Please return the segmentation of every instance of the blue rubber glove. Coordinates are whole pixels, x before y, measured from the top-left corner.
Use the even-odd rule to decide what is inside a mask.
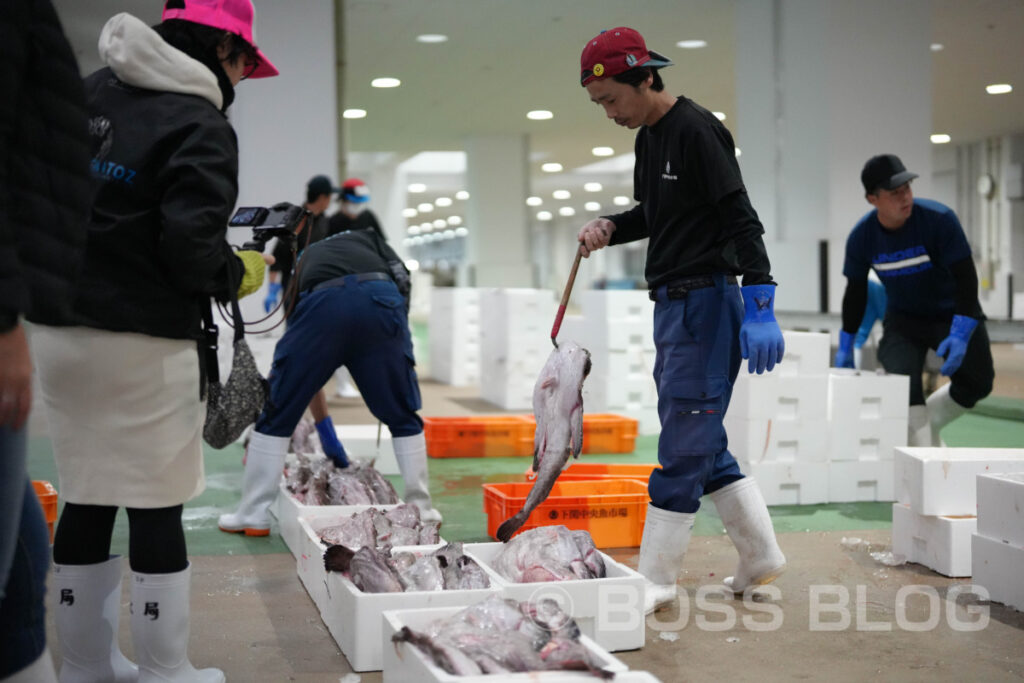
[[[265,313],[268,313],[275,307],[282,288],[281,282],[270,282],[268,285],[268,293],[264,301],[264,307]]]
[[[978,324],[978,320],[966,316],[954,315],[951,325],[949,335],[938,345],[937,354],[946,359],[940,370],[942,376],[950,376],[958,370],[964,358],[970,338]]]
[[[776,285],[752,285],[742,287],[741,292],[745,310],[745,316],[740,329],[739,336],[742,357],[749,360],[747,372],[760,374],[773,369],[776,363],[781,362],[784,354],[784,341],[783,336],[774,316],[773,307]]]
[[[338,439],[331,416],[327,416],[315,424],[323,448],[325,453],[337,467],[344,468],[349,466],[349,461],[342,445]]]
[[[855,368],[853,352],[854,340],[854,335],[841,329],[839,335],[839,345],[834,360],[834,367],[839,368]]]

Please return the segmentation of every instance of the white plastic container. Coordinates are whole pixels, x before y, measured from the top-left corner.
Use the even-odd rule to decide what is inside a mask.
[[[976,476],[982,474],[1018,472],[1024,469],[1024,449],[980,448],[918,448],[906,447],[895,450],[895,475],[896,501],[910,505],[915,512],[925,515],[977,516]]]
[[[829,467],[828,462],[754,463],[739,461],[740,467],[743,473],[756,479],[767,505],[806,505],[828,503]]]
[[[374,505],[328,506],[306,505],[300,503],[287,489],[283,479],[279,486],[279,494],[270,508],[270,512],[277,518],[282,538],[297,560],[303,547],[304,533],[300,525],[299,518],[304,517],[311,518],[327,516],[349,516],[370,507],[374,507],[384,511],[392,509],[398,505]]]
[[[777,367],[776,371],[782,376],[789,376],[820,375],[828,372],[830,363],[830,335],[826,333],[802,332],[784,330],[783,334],[785,346],[785,352],[783,360]]]
[[[867,418],[861,419],[851,415],[842,416],[835,414],[834,418],[828,422],[829,432],[829,444],[828,453],[830,461],[885,461],[891,470],[896,448],[907,446],[907,418]]]
[[[1001,542],[975,533],[972,538],[972,558],[973,574],[972,581],[975,585],[982,586],[988,590],[990,600],[1004,604],[1024,612],[1024,547]]]
[[[564,611],[574,618],[583,633],[611,652],[643,648],[645,636],[645,620],[643,611],[644,581],[643,576],[601,552],[606,568],[606,578],[551,582],[513,583],[499,576],[503,596],[523,601],[547,597],[557,600]],[[464,546],[466,553],[477,559],[497,576],[493,562],[503,547],[503,543],[471,543]]]
[[[951,577],[970,577],[972,570],[972,538],[977,526],[977,517],[928,516],[916,514],[907,504],[893,503],[892,550],[894,555],[903,556],[908,561],[923,565],[941,574]]]
[[[905,375],[881,375],[849,369],[841,369],[831,368],[829,372],[829,419],[839,419],[850,418],[858,420],[874,420],[888,418],[907,418],[909,413],[909,377]]]
[[[735,418],[753,420],[800,420],[806,423],[827,420],[828,375],[782,376],[771,373],[756,375],[748,374],[745,362],[734,385],[728,412]]]
[[[745,462],[760,463],[792,463],[815,462],[822,463],[827,461],[829,436],[826,422],[820,420],[816,421],[775,419],[745,419],[734,417],[730,411],[725,415],[724,424],[728,437],[729,447],[734,456]]]
[[[379,449],[377,444],[378,424],[342,424],[335,427],[336,434],[350,458],[373,459],[375,469],[382,474],[389,475],[400,475],[392,444],[392,439],[389,428],[385,425],[380,425],[380,440]]]
[[[1024,467],[1021,472],[996,474],[977,475],[976,480],[977,487],[978,535],[1024,548]]]
[[[829,503],[855,502],[894,501],[893,470],[892,461],[874,461],[850,461],[829,463],[829,488],[828,499]]]

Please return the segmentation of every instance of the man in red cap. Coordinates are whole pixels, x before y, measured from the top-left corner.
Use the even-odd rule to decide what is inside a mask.
[[[331,217],[328,230],[328,236],[351,230],[369,229],[376,230],[382,238],[387,239],[375,214],[366,207],[371,195],[365,182],[358,178],[349,178],[342,185],[339,198],[340,210]]]
[[[659,70],[672,62],[647,48],[643,37],[633,29],[621,27],[605,31],[588,41],[581,54],[581,83],[591,98],[618,125],[637,130],[634,196],[638,204],[628,211],[591,220],[580,229],[578,237],[584,257],[605,246],[649,238],[645,276],[655,308],[654,331],[657,354],[654,370],[662,429],[659,441],[659,468],[649,478],[649,505],[637,568],[647,578],[645,612],[674,600],[677,580],[701,496],[709,493],[740,556],[735,575],[725,580],[734,592],[775,579],[785,567],[765,502],[755,482],[743,475],[728,448],[723,420],[742,358],[749,358],[748,371],[762,373],[782,360],[784,339],[772,313],[775,287],[762,237],[763,229],[745,191],[731,135],[712,113],[687,98],[666,93]]]

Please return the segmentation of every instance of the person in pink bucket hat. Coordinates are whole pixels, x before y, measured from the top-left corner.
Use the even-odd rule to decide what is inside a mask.
[[[219,668],[195,668],[188,658],[190,569],[182,523],[183,504],[204,491],[202,433],[205,416],[206,369],[200,349],[212,298],[224,303],[258,290],[267,266],[259,251],[233,251],[226,241],[227,224],[238,198],[238,147],[236,135],[225,113],[241,80],[279,74],[255,42],[254,10],[250,0],[167,0],[160,23],[152,27],[126,12],[110,18],[100,34],[99,53],[106,66],[84,79],[89,124],[93,205],[87,221],[85,259],[72,311],[62,323],[35,327],[32,345],[50,423],[63,507],[53,545],[54,618],[62,659],[60,681],[223,683],[225,675]],[[125,507],[129,522],[130,616],[135,663],[118,649],[122,559],[109,553],[117,508]]]

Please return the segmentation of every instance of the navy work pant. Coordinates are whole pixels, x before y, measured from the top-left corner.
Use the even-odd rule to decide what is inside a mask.
[[[744,477],[729,449],[723,421],[741,362],[738,335],[743,316],[743,306],[738,285],[727,283],[725,275],[714,275],[714,286],[690,290],[683,298],[668,299],[666,285],[655,289],[654,334],[657,355],[653,372],[658,391],[658,409],[662,427],[658,447],[658,456],[662,469],[653,471],[649,481],[649,494],[655,507],[671,511],[693,513],[699,508],[701,497]]]
[[[341,365],[347,367],[369,410],[388,427],[393,437],[413,436],[423,431],[423,420],[417,415],[421,402],[404,299],[393,282],[385,280],[359,280],[353,275],[345,277],[343,286],[333,286],[301,294],[288,322],[286,332],[276,346],[269,379],[270,393],[267,403],[255,426],[257,432],[271,436],[290,436],[310,401]]]

